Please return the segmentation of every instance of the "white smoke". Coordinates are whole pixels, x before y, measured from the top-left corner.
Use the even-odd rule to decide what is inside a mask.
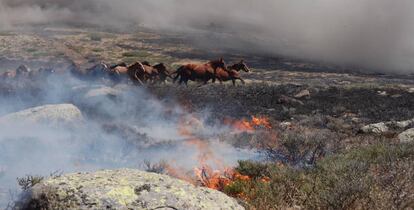
[[[414,18],[414,2],[409,0],[392,1],[386,0],[315,0],[311,1],[305,0],[294,1],[288,0],[263,0],[259,1],[249,0],[242,1],[236,0],[206,0],[202,1],[184,0],[76,0],[72,1],[62,0],[0,0],[0,28],[10,27],[22,24],[52,23],[59,24],[69,23],[86,24],[95,24],[100,26],[120,28],[131,30],[133,25],[139,24],[157,29],[173,29],[188,34],[195,30],[203,31],[209,35],[207,40],[201,39],[203,46],[211,46],[218,47],[214,43],[256,53],[264,53],[272,55],[284,55],[308,59],[313,59],[341,64],[362,66],[377,71],[412,73],[414,68],[414,43],[412,39],[414,35],[414,26],[411,22]]]
[[[110,88],[108,83],[78,80],[69,74],[56,74],[45,78],[31,79],[22,83],[33,83],[26,88],[22,88],[10,96],[0,96],[0,209],[6,205],[8,189],[18,190],[16,178],[28,175],[39,175],[46,176],[55,171],[69,172],[86,171],[126,167],[143,169],[144,159],[154,163],[166,160],[175,167],[191,171],[195,167],[199,166],[199,157],[204,151],[186,142],[190,136],[182,135],[179,131],[184,122],[196,136],[205,136],[204,141],[214,149],[211,155],[221,160],[224,166],[236,165],[237,160],[255,158],[255,151],[239,149],[218,140],[217,134],[226,132],[226,128],[217,129],[212,125],[208,125],[201,120],[209,115],[205,113],[190,113],[180,107],[177,103],[160,101],[140,87],[125,85],[113,86],[117,93],[100,95],[96,93]],[[63,103],[72,103],[81,108],[85,119],[75,124],[50,125],[39,122],[30,122],[2,121],[1,116],[31,107],[48,104],[60,104]],[[194,115],[200,116],[200,120],[195,123],[185,123],[187,119],[191,120]],[[14,85],[19,82],[9,81]]]

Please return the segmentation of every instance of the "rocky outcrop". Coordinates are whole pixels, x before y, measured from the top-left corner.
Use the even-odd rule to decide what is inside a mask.
[[[398,140],[399,138],[400,143],[407,143],[414,142],[414,128],[410,129],[409,129],[405,131],[398,135]]]
[[[21,201],[17,203],[16,209],[115,209],[204,209],[208,210],[221,209],[230,210],[245,209],[233,199],[220,192],[206,188],[195,187],[189,183],[169,177],[169,176],[129,169],[121,169],[119,170],[106,170],[93,173],[76,173],[48,179],[34,186]]]
[[[0,123],[8,123],[6,124],[13,123],[40,123],[38,122],[51,124],[60,123],[73,123],[81,121],[83,119],[81,111],[75,106],[71,104],[57,104],[55,105],[47,105],[31,108],[21,111],[13,113],[0,117]]]
[[[370,124],[362,127],[361,130],[363,133],[367,133],[384,134],[392,131],[393,132],[400,132],[414,125],[414,119],[411,120],[399,121],[379,122],[381,123]]]

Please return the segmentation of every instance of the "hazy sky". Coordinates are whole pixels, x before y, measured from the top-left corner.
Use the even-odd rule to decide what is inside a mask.
[[[396,1],[384,0],[264,0],[257,1],[251,0],[205,0],[201,1],[189,0],[59,0],[0,0],[0,29],[15,26],[19,24],[46,23],[62,23],[66,22],[89,23],[110,27],[126,27],[133,23],[138,23],[148,26],[165,29],[178,28],[183,31],[191,29],[204,29],[213,22],[215,27],[215,32],[237,37],[237,39],[230,38],[230,43],[242,49],[245,45],[233,40],[242,40],[255,45],[249,45],[249,49],[259,53],[279,54],[334,62],[338,64],[350,64],[359,65],[377,70],[400,72],[414,72],[414,0],[400,0]]]

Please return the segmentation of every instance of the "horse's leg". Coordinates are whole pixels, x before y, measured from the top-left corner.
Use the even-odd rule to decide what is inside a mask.
[[[143,87],[144,85],[144,84],[142,80],[138,77],[136,73],[135,72],[134,76],[137,82],[138,81]]]
[[[232,82],[234,87],[236,85],[236,81],[233,77]]]
[[[220,84],[223,84],[223,80],[219,77],[217,77],[213,78],[219,80]]]
[[[180,77],[179,84],[177,85],[182,85],[182,84],[184,81],[183,77]]]
[[[179,74],[178,74],[173,78],[171,79],[173,79],[173,83],[177,83],[176,82],[179,76]]]
[[[237,78],[244,84],[246,84],[244,80],[241,78]]]

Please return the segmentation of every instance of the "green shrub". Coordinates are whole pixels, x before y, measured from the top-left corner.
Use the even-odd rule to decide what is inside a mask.
[[[414,204],[414,144],[408,144],[394,145],[381,143],[336,154],[317,161],[312,168],[300,168],[296,166],[275,164],[266,164],[254,162],[240,161],[236,170],[243,175],[254,177],[250,182],[236,182],[226,187],[224,192],[231,196],[240,197],[241,194],[247,202],[250,209],[282,209],[298,206],[305,209],[364,209],[368,208],[377,209],[402,209],[410,207]],[[259,177],[265,176],[269,176],[269,182],[263,182]]]
[[[267,169],[268,171],[268,165],[263,163],[258,162],[246,161],[239,161],[236,170],[237,171],[241,174],[248,176],[254,179],[259,178],[264,176],[268,176]]]

